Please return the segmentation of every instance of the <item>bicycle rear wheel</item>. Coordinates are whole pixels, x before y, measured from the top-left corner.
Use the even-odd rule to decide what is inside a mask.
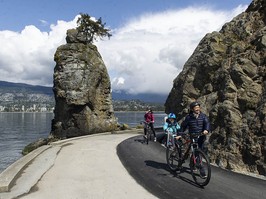
[[[192,153],[190,160],[190,164],[191,174],[194,180],[197,184],[201,186],[205,186],[210,182],[211,174],[211,168],[209,160],[205,153],[199,149],[195,149],[195,153],[193,154],[197,154],[194,156]]]
[[[180,169],[181,165],[180,166],[181,158],[181,153],[180,148],[174,147],[175,148],[169,147],[167,147],[166,150],[166,158],[167,164],[171,171],[176,171]]]

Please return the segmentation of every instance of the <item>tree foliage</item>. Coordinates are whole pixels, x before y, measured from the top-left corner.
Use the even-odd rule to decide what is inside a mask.
[[[80,13],[80,16],[77,21],[77,25],[78,25],[77,29],[79,33],[85,34],[85,35],[87,42],[92,43],[94,42],[92,41],[97,41],[97,38],[103,39],[102,38],[107,36],[110,40],[110,38],[112,35],[110,33],[110,29],[106,28],[105,27],[106,23],[103,23],[101,17],[97,20],[96,21],[94,20],[87,14]]]

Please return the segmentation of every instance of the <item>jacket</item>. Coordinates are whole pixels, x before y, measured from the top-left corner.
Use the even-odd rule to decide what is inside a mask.
[[[209,121],[207,117],[204,113],[200,112],[199,116],[196,118],[193,113],[188,114],[185,119],[181,124],[181,131],[183,132],[188,128],[189,133],[200,133],[206,130],[209,132],[210,132],[210,125]]]
[[[179,124],[175,121],[174,123],[166,122],[165,123],[163,127],[163,128],[166,132],[167,128],[171,133],[177,134],[177,133],[180,128]]]
[[[152,122],[153,124],[154,120],[154,116],[153,113],[149,112],[146,112],[144,116],[144,120],[148,123]]]

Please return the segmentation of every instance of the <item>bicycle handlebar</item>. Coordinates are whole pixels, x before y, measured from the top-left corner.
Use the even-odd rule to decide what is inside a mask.
[[[191,138],[195,138],[198,137],[205,134],[202,133],[204,132],[196,133],[192,133],[186,132],[188,133],[183,132],[179,132],[178,134],[183,137],[188,136]]]
[[[145,124],[149,124],[154,122],[152,122],[140,121],[140,124],[144,123]]]

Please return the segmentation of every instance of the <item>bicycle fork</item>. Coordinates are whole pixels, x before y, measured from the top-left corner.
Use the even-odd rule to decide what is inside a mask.
[[[192,148],[191,161],[194,163],[192,164],[198,168],[200,168],[200,167],[202,163],[202,159],[198,153],[195,149],[195,147],[194,149],[192,145],[191,148],[192,146],[191,150]]]

